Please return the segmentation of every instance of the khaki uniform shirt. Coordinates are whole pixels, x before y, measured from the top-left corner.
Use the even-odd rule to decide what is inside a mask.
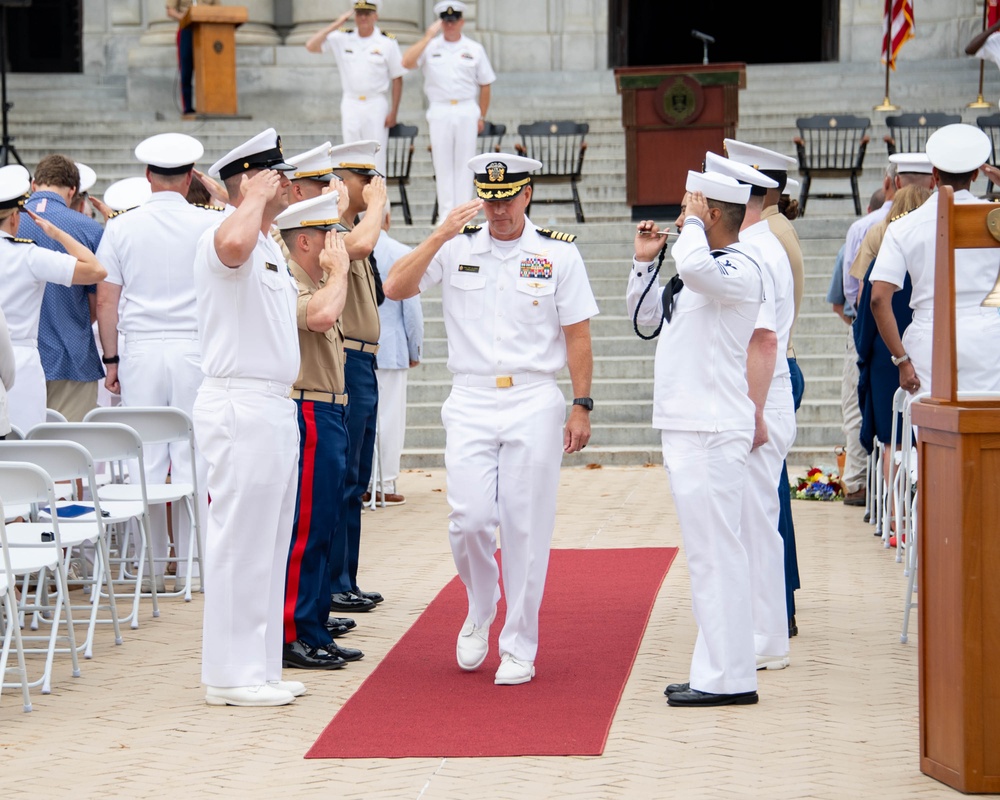
[[[301,357],[299,374],[294,384],[294,389],[340,394],[345,393],[343,332],[339,321],[325,333],[309,330],[307,322],[307,307],[316,292],[326,284],[326,274],[318,286],[304,269],[293,260],[288,260],[289,267],[298,286],[297,313],[298,334]]]
[[[773,205],[764,209],[761,214],[761,219],[766,220],[772,232],[779,240],[787,253],[793,277],[794,311],[792,334],[789,338],[787,357],[794,357],[794,349],[792,340],[794,333],[794,326],[801,306],[804,284],[804,265],[802,253],[797,233],[789,220],[779,211],[777,206]]]
[[[380,322],[374,277],[367,259],[351,261],[349,274],[346,304],[341,317],[341,323],[344,338],[374,345],[378,343],[380,335]]]

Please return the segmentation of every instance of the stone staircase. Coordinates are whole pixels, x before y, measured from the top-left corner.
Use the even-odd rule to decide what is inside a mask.
[[[128,77],[9,75],[10,127],[19,156],[31,168],[45,153],[64,152],[97,170],[96,195],[116,179],[142,173],[131,154],[137,141],[154,133],[181,129],[205,143],[204,168],[242,139],[272,125],[281,132],[286,153],[301,152],[326,139],[339,143],[337,82],[331,71],[300,48],[245,48],[240,61],[241,118],[181,122],[170,102],[169,70],[156,65],[170,55],[146,54]],[[494,87],[490,118],[506,124],[511,148],[517,123],[570,117],[591,123],[581,193],[587,224],[576,224],[571,204],[534,207],[534,222],[576,233],[602,313],[592,323],[595,354],[593,444],[564,463],[639,464],[660,462],[658,434],[650,428],[654,344],[635,337],[623,300],[634,226],[625,198],[625,160],[620,107],[611,71],[501,75]],[[799,429],[790,464],[834,464],[833,448],[843,441],[839,395],[845,327],[824,301],[836,253],[854,216],[852,201],[811,198],[807,217],[795,221],[805,258],[806,286],[794,340],[806,381],[806,395],[797,417]],[[747,88],[741,92],[739,138],[793,155],[794,118],[815,113],[854,113],[872,118],[871,138],[861,183],[863,203],[879,184],[886,163],[884,112],[868,111],[884,97],[884,73],[879,65],[853,64],[755,65],[747,68]],[[425,331],[424,361],[410,373],[405,467],[441,465],[444,439],[439,410],[450,386],[439,291],[424,295]],[[891,98],[906,111],[933,110],[960,112],[967,123],[990,111],[965,108],[978,92],[978,62],[958,60],[906,64],[907,72],[894,73]],[[399,120],[420,126],[408,194],[415,224],[403,225],[401,213],[394,213],[393,236],[414,245],[429,234],[434,194],[419,75],[407,76]],[[1000,97],[1000,74],[989,68],[983,92],[987,99]],[[322,101],[304,103],[302,91],[288,91],[288,86],[322,87]],[[540,187],[538,196],[569,196],[565,187]],[[674,269],[670,257],[663,263],[666,275]],[[569,398],[568,374],[560,382]],[[390,199],[398,201],[398,189],[390,187]]]

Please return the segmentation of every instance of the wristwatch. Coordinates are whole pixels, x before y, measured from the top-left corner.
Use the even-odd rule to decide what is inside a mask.
[[[593,398],[587,397],[581,398],[575,398],[573,401],[573,405],[578,405],[584,407],[588,411],[592,411],[594,406]]]
[[[118,364],[120,360],[119,355],[115,355],[113,356],[102,356],[102,363],[107,364],[105,365]]]
[[[893,365],[898,366],[910,360],[910,356],[905,353],[898,357],[890,355],[890,358]]]

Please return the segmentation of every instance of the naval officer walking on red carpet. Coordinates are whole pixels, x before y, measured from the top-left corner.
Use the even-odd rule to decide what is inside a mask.
[[[396,261],[385,285],[386,297],[400,301],[440,283],[453,388],[441,411],[446,431],[447,492],[451,508],[449,532],[455,564],[468,592],[469,614],[459,634],[456,652],[461,669],[476,670],[487,657],[489,632],[500,596],[496,559],[496,529],[500,529],[506,620],[498,639],[501,659],[495,684],[522,684],[534,678],[539,615],[553,530],[562,453],[578,452],[590,439],[592,356],[589,321],[598,311],[582,259],[570,235],[536,228],[524,214],[532,194],[530,173],[543,165],[537,161],[514,155],[493,153],[474,157],[468,163],[479,199],[457,206],[427,240]],[[575,398],[567,421],[566,403],[555,376],[568,363]],[[467,226],[482,207],[489,226]]]

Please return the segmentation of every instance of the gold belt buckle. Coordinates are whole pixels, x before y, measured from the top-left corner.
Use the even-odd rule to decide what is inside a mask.
[[[496,388],[509,388],[514,385],[513,376],[496,376]]]
[[[366,96],[360,96],[357,98],[361,101],[365,101],[366,100]]]
[[[460,101],[456,100],[451,100],[448,102],[452,105],[456,105],[459,104]]]

